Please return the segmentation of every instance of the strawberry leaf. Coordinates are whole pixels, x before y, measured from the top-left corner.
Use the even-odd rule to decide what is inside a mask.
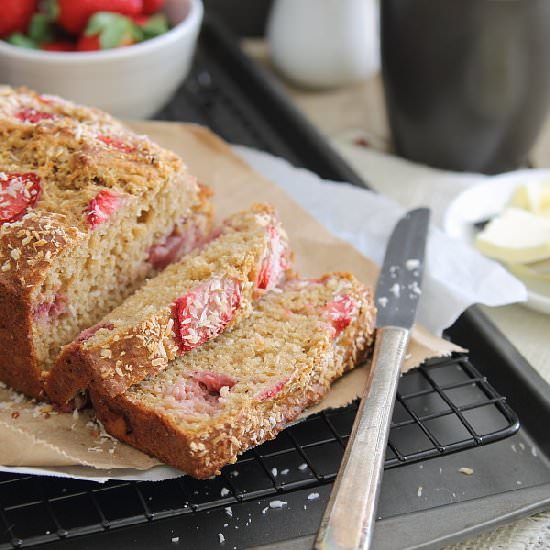
[[[30,38],[34,41],[40,44],[45,42],[49,42],[53,40],[53,35],[50,27],[49,18],[46,14],[40,13],[35,13],[32,17],[29,27],[28,33]]]
[[[108,12],[96,12],[90,19],[84,33],[86,36],[99,35],[101,49],[110,49],[136,42],[135,30],[135,26],[131,19],[120,14]]]
[[[40,11],[44,13],[47,17],[49,21],[56,21],[59,15],[59,6],[57,0],[42,0],[40,3]]]
[[[143,31],[144,39],[152,38],[168,32],[169,28],[168,20],[164,14],[161,13],[151,16],[145,24],[141,26],[141,30]]]
[[[30,49],[36,49],[37,47],[36,43],[30,38],[21,33],[17,32],[12,34],[7,38],[7,42],[15,46],[22,47]]]

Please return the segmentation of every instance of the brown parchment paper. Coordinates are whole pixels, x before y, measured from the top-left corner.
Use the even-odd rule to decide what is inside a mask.
[[[332,235],[274,184],[257,174],[246,164],[221,140],[204,128],[193,125],[151,122],[140,122],[131,125],[137,132],[150,135],[155,141],[181,155],[188,165],[191,172],[215,189],[214,201],[218,219],[258,201],[267,201],[275,206],[288,233],[296,256],[296,268],[304,276],[317,276],[332,270],[349,271],[361,280],[374,286],[378,270],[376,266],[352,247]],[[107,477],[116,477],[116,472],[126,469],[148,470],[160,462],[108,436],[95,422],[91,411],[70,414],[54,412],[48,404],[34,403],[7,389],[1,389],[0,395],[0,465],[7,466],[55,468],[79,465],[102,469],[115,469]],[[411,340],[404,370],[417,366],[428,357],[442,356],[461,349],[429,333],[421,327],[416,327]],[[358,368],[338,381],[324,400],[306,413],[345,405],[358,396],[365,383],[368,368]]]

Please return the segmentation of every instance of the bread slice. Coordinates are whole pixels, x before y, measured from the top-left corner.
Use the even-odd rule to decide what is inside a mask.
[[[115,396],[146,376],[161,369],[178,356],[203,344],[251,313],[253,299],[260,293],[275,287],[283,280],[290,265],[290,255],[286,233],[277,219],[274,209],[268,205],[258,204],[228,218],[217,231],[217,236],[206,245],[177,263],[170,265],[157,277],[148,281],[121,305],[106,316],[94,328],[86,330],[71,344],[65,347],[46,382],[46,391],[51,400],[63,407],[91,384],[110,396]]]
[[[43,376],[52,366],[61,346],[70,342],[85,328],[93,325],[134,291],[143,281],[201,242],[210,231],[212,218],[209,189],[201,187],[176,155],[158,146],[145,137],[136,135],[105,113],[82,107],[55,97],[40,95],[29,91],[0,87],[0,380],[33,397],[43,398]]]
[[[375,313],[371,292],[349,274],[333,273],[317,280],[291,280],[280,290],[269,292],[256,304],[253,313],[233,329],[189,353],[170,362],[166,369],[128,388],[123,394],[113,397],[93,388],[90,395],[98,417],[110,434],[197,478],[206,478],[219,473],[222,466],[235,461],[238,455],[250,447],[271,439],[308,406],[319,401],[328,390],[332,381],[357,364],[370,348],[373,341]]]

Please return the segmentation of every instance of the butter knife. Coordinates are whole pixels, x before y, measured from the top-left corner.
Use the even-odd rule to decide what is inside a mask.
[[[388,243],[375,294],[375,302],[378,309],[376,326],[377,332],[369,379],[366,384],[346,450],[320,528],[315,545],[318,550],[353,550],[369,548],[373,536],[376,510],[381,482],[388,438],[401,366],[406,354],[410,331],[413,325],[421,292],[425,249],[429,224],[430,211],[424,207],[408,212],[396,225]]]

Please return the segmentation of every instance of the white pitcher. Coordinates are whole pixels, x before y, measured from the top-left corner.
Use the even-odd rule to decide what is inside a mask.
[[[275,0],[268,20],[267,35],[273,62],[277,69],[289,79],[304,86],[321,88],[338,86],[366,78],[376,72],[380,68],[378,0]]]

